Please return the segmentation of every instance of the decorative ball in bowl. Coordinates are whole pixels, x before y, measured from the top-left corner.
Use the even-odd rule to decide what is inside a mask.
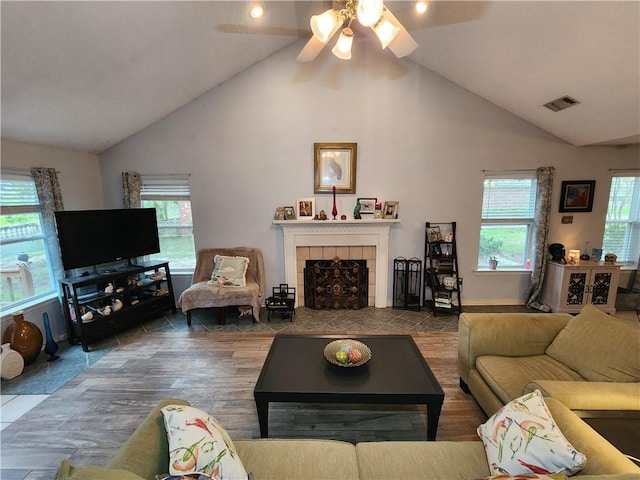
[[[342,339],[333,341],[326,345],[324,349],[324,356],[327,361],[335,365],[342,367],[355,367],[363,365],[371,359],[372,355],[370,348],[365,344],[359,341],[351,339]]]

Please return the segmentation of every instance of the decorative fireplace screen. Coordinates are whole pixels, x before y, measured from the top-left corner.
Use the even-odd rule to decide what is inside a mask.
[[[305,306],[316,309],[359,309],[368,305],[368,270],[366,266],[366,260],[342,260],[337,257],[332,260],[307,260],[304,272],[304,296]]]

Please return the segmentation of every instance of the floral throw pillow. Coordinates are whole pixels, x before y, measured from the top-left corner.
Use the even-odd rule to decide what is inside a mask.
[[[552,417],[538,389],[514,400],[503,407],[476,430],[483,442],[491,475],[502,474],[513,475],[533,473],[538,474],[559,474],[573,475],[581,470],[586,464],[586,458],[584,454],[577,452],[560,431]]]
[[[210,283],[220,286],[246,286],[246,273],[249,263],[249,257],[215,255],[214,260],[214,269],[211,278]]]
[[[509,475],[503,474],[501,475],[497,475],[485,477],[480,478],[475,480],[567,480],[567,476],[563,474],[551,474],[547,475],[543,474],[527,474]]]
[[[182,405],[169,405],[161,409],[168,437],[169,449],[169,471],[171,475],[182,476],[193,475],[196,479],[198,474],[217,480],[247,480],[248,475],[236,452],[232,441],[228,435],[225,428],[211,415],[194,407]]]

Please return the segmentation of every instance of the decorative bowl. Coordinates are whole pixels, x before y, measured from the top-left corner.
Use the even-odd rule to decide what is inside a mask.
[[[335,365],[342,367],[356,367],[366,364],[371,359],[372,355],[370,348],[365,344],[359,341],[351,339],[342,339],[333,341],[326,345],[324,349],[324,356],[327,361]],[[353,350],[358,350],[361,354],[361,359],[354,362],[348,359],[344,364],[336,359],[336,352],[343,351],[348,354]]]

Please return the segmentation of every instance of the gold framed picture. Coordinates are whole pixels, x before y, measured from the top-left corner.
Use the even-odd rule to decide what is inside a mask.
[[[397,219],[398,213],[399,201],[386,201],[384,204],[383,214],[383,218],[388,219]]]
[[[314,143],[314,193],[332,193],[335,186],[336,193],[352,194],[356,193],[357,149],[357,143]]]

